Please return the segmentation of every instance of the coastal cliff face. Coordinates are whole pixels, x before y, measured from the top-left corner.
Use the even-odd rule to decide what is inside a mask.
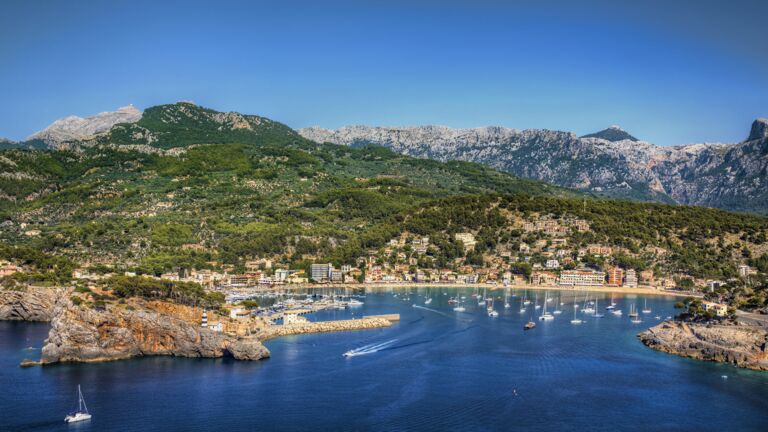
[[[51,321],[56,314],[58,309],[64,305],[68,290],[61,288],[27,287],[21,290],[0,290],[0,320],[37,321]]]
[[[647,346],[656,350],[685,357],[716,362],[729,363],[739,367],[757,370],[768,370],[768,354],[766,347],[768,340],[768,333],[762,328],[753,326],[737,325],[707,324],[689,323],[673,321],[666,321],[643,332],[638,335],[639,339]]]
[[[51,330],[42,350],[41,364],[49,364],[59,362],[91,362],[115,360],[148,355],[162,355],[188,357],[217,357],[230,356],[240,360],[257,360],[268,357],[271,353],[254,337],[238,337],[205,329],[170,315],[159,313],[150,309],[110,305],[107,310],[99,311],[70,305],[53,318]]]

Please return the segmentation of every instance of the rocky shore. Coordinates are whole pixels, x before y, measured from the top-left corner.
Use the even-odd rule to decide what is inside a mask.
[[[239,337],[199,327],[173,316],[156,312],[150,309],[134,309],[114,306],[105,311],[98,311],[88,308],[68,307],[51,321],[52,327],[42,351],[41,364],[61,362],[91,362],[115,360],[148,355],[159,355],[189,357],[217,357],[230,356],[240,360],[258,360],[269,356],[269,352],[255,337]]]
[[[159,355],[189,357],[217,357],[230,356],[239,360],[257,360],[268,357],[270,353],[255,336],[237,336],[205,329],[184,319],[183,314],[177,314],[173,311],[184,307],[164,302],[165,307],[159,307],[160,302],[131,301],[127,304],[110,304],[103,311],[74,305],[69,298],[69,291],[61,288],[40,288],[28,287],[23,290],[0,290],[0,320],[51,321],[51,329],[43,347],[39,362],[25,360],[23,366],[64,362],[94,362],[116,360],[140,356]]]
[[[764,327],[727,323],[689,323],[677,321],[666,321],[639,334],[639,338],[645,345],[658,351],[701,360],[733,364],[739,367],[757,370],[768,370],[768,352],[766,348],[768,341],[768,333]]]
[[[24,287],[17,290],[0,290],[0,320],[33,321],[37,321],[46,322],[51,321],[56,314],[58,309],[65,305],[68,294],[68,290],[61,288],[35,287]]]

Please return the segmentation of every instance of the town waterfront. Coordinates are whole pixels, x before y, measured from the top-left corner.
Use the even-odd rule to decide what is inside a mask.
[[[368,291],[363,306],[341,310],[324,310],[309,317],[312,321],[355,318],[365,315],[400,313],[401,320],[389,328],[277,338],[266,342],[273,358],[256,362],[240,362],[229,359],[195,359],[151,357],[97,364],[65,364],[46,367],[18,368],[21,359],[36,357],[50,327],[46,324],[1,322],[0,327],[0,381],[6,384],[0,399],[4,414],[0,430],[21,431],[77,431],[340,430],[673,430],[768,430],[768,374],[663,354],[644,347],[635,335],[675,312],[673,297],[647,296],[648,313],[635,325],[626,317],[631,305],[644,306],[647,297],[623,294],[614,297],[624,316],[607,313],[600,319],[577,311],[584,324],[572,325],[574,300],[583,305],[584,294],[562,291],[563,312],[552,321],[535,320],[542,311],[529,305],[525,313],[520,313],[520,297],[513,297],[507,310],[502,297],[493,303],[500,316],[489,317],[484,306],[478,306],[473,289],[435,288],[418,290]],[[94,419],[74,426],[62,422],[75,401],[76,386],[80,384]],[[464,313],[456,313],[448,300],[458,292],[466,296]],[[598,297],[601,314],[611,295],[592,293]],[[531,317],[538,323],[535,329],[524,333],[522,327]],[[527,293],[542,305],[545,292]],[[343,358],[342,353],[356,349],[365,354]],[[550,312],[557,307],[557,300],[547,303]]]

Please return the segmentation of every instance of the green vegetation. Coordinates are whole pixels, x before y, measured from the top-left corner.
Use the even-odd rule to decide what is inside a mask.
[[[353,265],[401,234],[430,236],[428,252],[417,257],[419,268],[453,268],[460,264],[482,265],[501,250],[517,251],[521,244],[544,240],[538,233],[523,232],[513,223],[539,215],[585,220],[591,228],[588,232],[571,232],[566,236],[569,247],[576,248],[599,242],[622,250],[610,258],[583,256],[584,263],[597,268],[613,265],[667,275],[686,274],[693,277],[726,280],[738,278],[737,265],[745,262],[765,273],[768,269],[768,255],[751,251],[767,241],[768,219],[710,209],[599,199],[534,181],[520,179],[477,164],[462,162],[445,163],[403,156],[373,145],[357,148],[310,142],[283,125],[261,117],[217,112],[185,103],[149,108],[138,123],[117,125],[95,145],[72,151],[0,150],[0,168],[7,173],[0,181],[0,256],[33,269],[23,275],[24,281],[57,284],[68,282],[76,262],[98,273],[132,271],[145,276],[186,269],[244,268],[245,261],[267,257],[281,265],[304,269],[314,260]],[[193,305],[208,302],[194,287],[156,286],[143,279],[113,279],[118,296],[168,296]],[[529,276],[535,263],[545,262],[544,256],[534,255],[529,262],[517,262],[513,256],[506,260],[514,273]],[[472,231],[478,243],[468,253],[453,234]],[[759,282],[743,291],[762,302]]]
[[[113,293],[117,298],[141,297],[149,299],[157,299],[168,300],[176,303],[194,306],[201,306],[211,308],[217,307],[224,303],[224,294],[213,292],[207,292],[199,284],[188,282],[178,282],[139,277],[113,276],[105,281],[105,288]]]

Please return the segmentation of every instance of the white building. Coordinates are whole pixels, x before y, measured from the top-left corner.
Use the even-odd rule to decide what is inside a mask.
[[[560,264],[558,260],[556,259],[550,259],[546,261],[545,267],[548,269],[555,269],[560,267]]]
[[[566,270],[561,272],[559,280],[559,285],[578,286],[600,286],[604,285],[606,273],[605,272],[585,270]]]
[[[624,286],[628,287],[635,288],[638,286],[638,278],[635,270],[633,269],[627,269],[625,274],[624,285]]]
[[[475,246],[477,242],[476,241],[472,233],[457,233],[454,240],[461,241],[464,246],[465,251],[472,250]]]
[[[285,311],[283,315],[283,325],[287,325],[307,323],[309,321],[304,317],[298,313],[293,311]]]
[[[327,282],[331,275],[331,272],[333,268],[331,263],[327,264],[312,264],[310,270],[310,279],[316,282]]]
[[[702,303],[705,310],[708,311],[713,310],[717,317],[721,317],[726,316],[728,311],[727,310],[727,305],[711,302],[706,302],[706,301]]]

